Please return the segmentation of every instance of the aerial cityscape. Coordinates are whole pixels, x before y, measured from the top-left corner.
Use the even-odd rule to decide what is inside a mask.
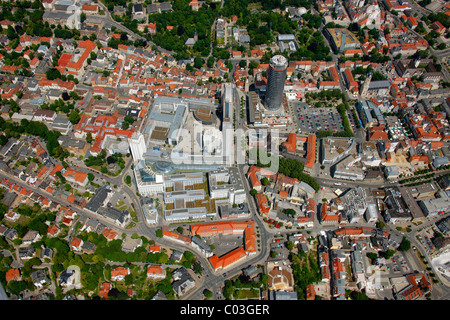
[[[132,300],[225,301],[232,302],[298,300],[450,300],[450,2],[442,0],[76,0],[2,1],[0,23],[0,300]],[[251,309],[225,308],[225,314],[269,314],[261,305]],[[213,309],[185,309],[179,313],[213,315]]]

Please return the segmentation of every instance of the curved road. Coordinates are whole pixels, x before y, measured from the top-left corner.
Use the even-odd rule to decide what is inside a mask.
[[[154,43],[134,32],[120,23],[114,20],[111,15],[106,6],[100,1],[96,2],[102,8],[105,13],[106,16],[96,15],[93,16],[89,15],[89,16],[102,21],[106,24],[113,26],[117,27],[116,28],[126,32],[137,39],[145,40],[151,46],[156,45],[157,49],[162,52],[165,53],[172,55],[176,53],[175,52],[167,50],[158,46]]]

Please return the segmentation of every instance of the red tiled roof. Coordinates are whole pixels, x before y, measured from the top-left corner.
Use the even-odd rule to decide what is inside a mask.
[[[255,195],[255,198],[257,202],[259,210],[260,210],[261,214],[265,214],[266,215],[269,213],[270,209],[266,195],[262,193],[259,193]]]
[[[335,231],[336,235],[355,236],[359,235],[363,235],[368,234],[370,237],[370,232],[369,234],[370,229],[362,227],[345,227],[347,228],[342,228]]]
[[[215,270],[219,269],[220,268],[224,268],[228,266],[241,259],[246,257],[246,253],[242,247],[240,247],[220,257],[219,256],[215,255],[209,258],[209,260]]]
[[[101,298],[107,299],[108,298],[108,294],[111,289],[111,283],[107,282],[103,282],[100,288],[100,292],[99,293]]]
[[[51,235],[55,235],[59,229],[56,225],[51,225],[51,226],[47,228],[47,234]]]
[[[123,267],[121,266],[111,270],[111,278],[112,278],[120,276],[126,276],[126,275],[130,274],[130,269],[127,267]]]
[[[105,236],[106,239],[111,240],[115,239],[118,235],[118,234],[115,230],[108,228],[104,228],[102,232],[102,235]]]
[[[305,137],[299,136],[294,133],[290,133],[287,140],[284,144],[288,151],[291,152],[295,152],[297,141],[307,141],[307,138]]]
[[[308,135],[307,150],[307,160],[305,164],[305,167],[310,168],[312,168],[315,162],[316,146],[316,135],[314,134],[310,134]]]
[[[75,82],[73,81],[64,81],[60,79],[53,80],[49,80],[44,78],[38,82],[39,87],[43,87],[47,86],[52,87],[56,86],[60,88],[64,88],[69,90],[73,90],[75,86]]]
[[[78,49],[84,49],[83,53],[81,55],[77,61],[71,61],[67,64],[67,68],[73,69],[77,71],[81,69],[84,63],[89,56],[92,50],[93,51],[96,47],[96,43],[93,42],[89,40],[83,40],[85,41],[81,41],[77,48]]]
[[[372,133],[371,132],[370,139],[373,140],[389,140],[388,137],[388,133],[386,132],[381,132],[377,131]]]
[[[98,6],[96,5],[91,5],[85,4],[82,6],[82,10],[91,11],[98,11]]]
[[[149,251],[153,253],[154,252],[159,252],[157,253],[161,252],[161,247],[155,244],[156,245],[150,246],[149,247]]]
[[[9,281],[14,280],[20,277],[20,273],[19,269],[16,269],[12,268],[7,271],[5,277],[7,282]]]
[[[72,55],[71,54],[63,53],[58,61],[58,66],[61,67],[66,67],[72,57]]]
[[[82,239],[78,238],[79,237],[74,237],[71,243],[71,246],[74,248],[79,248],[82,242]]]
[[[149,265],[147,269],[147,274],[156,275],[162,275],[164,274],[164,270],[161,266],[157,265]]]
[[[73,177],[73,179],[77,182],[81,183],[85,182],[86,179],[88,174],[84,172],[74,170],[70,168],[66,168],[66,172],[62,175],[67,178],[69,177]]]

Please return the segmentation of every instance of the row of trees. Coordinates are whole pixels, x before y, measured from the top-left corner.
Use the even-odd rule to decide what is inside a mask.
[[[349,106],[348,103],[347,103],[344,98],[344,103],[341,104],[337,106],[337,109],[340,114],[343,124],[344,131],[336,133],[335,136],[344,137],[353,137],[354,135],[353,131],[352,131],[349,119],[348,120],[347,110],[349,110]]]
[[[342,137],[354,137],[354,135],[348,116],[347,111],[351,109],[350,108],[347,102],[345,97],[344,96],[343,102],[337,106],[337,109],[341,117],[342,121],[343,131],[334,132],[331,130],[322,130],[317,132],[316,135],[318,139],[324,138],[329,136]],[[356,126],[360,126],[358,120],[357,122],[355,118]],[[356,113],[353,116],[355,117]]]
[[[305,95],[305,99],[308,100],[310,99],[315,100],[319,100],[336,101],[344,98],[345,94],[339,89],[335,89],[331,90],[323,90],[316,92],[307,92]]]

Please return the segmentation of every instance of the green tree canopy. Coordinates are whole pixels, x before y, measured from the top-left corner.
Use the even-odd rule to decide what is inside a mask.
[[[398,249],[400,251],[406,251],[410,250],[411,246],[411,242],[405,237],[403,237],[402,241]]]

